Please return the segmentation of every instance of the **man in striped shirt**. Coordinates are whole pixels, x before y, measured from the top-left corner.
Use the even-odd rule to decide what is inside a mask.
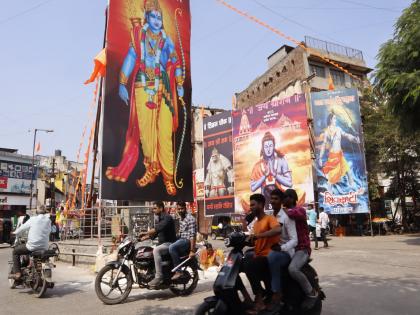
[[[185,202],[177,202],[177,212],[180,217],[179,238],[177,241],[169,246],[169,252],[171,256],[174,266],[180,265],[181,261],[180,257],[184,255],[189,251],[189,257],[195,257],[195,248],[196,240],[197,226],[195,218],[189,213],[187,213],[186,204]],[[178,269],[172,278],[172,280],[176,280],[180,278],[183,274]]]

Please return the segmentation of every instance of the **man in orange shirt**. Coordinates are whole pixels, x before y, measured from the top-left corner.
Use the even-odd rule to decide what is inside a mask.
[[[279,243],[280,239],[281,228],[274,216],[266,215],[264,211],[265,205],[265,197],[261,194],[255,194],[250,196],[250,204],[251,210],[255,215],[257,219],[253,227],[253,238],[255,241],[254,254],[246,257],[244,263],[244,270],[251,285],[255,298],[255,312],[264,309],[263,296],[263,289],[260,282],[263,281],[266,291],[271,291],[271,277],[267,258],[272,246]]]

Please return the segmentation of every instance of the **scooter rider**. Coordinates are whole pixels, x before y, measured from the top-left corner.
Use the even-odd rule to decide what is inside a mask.
[[[36,210],[37,215],[31,218],[23,224],[17,229],[13,233],[17,235],[17,236],[23,232],[29,230],[28,236],[26,244],[21,244],[14,247],[13,254],[13,267],[12,274],[10,274],[9,278],[17,280],[21,277],[21,272],[20,255],[25,255],[37,250],[47,250],[48,248],[49,237],[51,230],[51,223],[50,219],[49,214],[46,214],[45,206],[41,206]]]
[[[177,202],[177,212],[181,219],[179,229],[179,239],[174,243],[169,246],[169,252],[171,256],[174,266],[178,266],[181,262],[180,257],[189,251],[189,257],[195,257],[195,248],[196,240],[197,226],[195,218],[189,213],[187,213],[186,204],[185,202]],[[171,280],[175,280],[179,279],[183,274],[177,270]]]
[[[287,189],[284,193],[284,197],[283,201],[285,206],[284,210],[288,217],[296,222],[296,227],[298,238],[298,243],[295,250],[295,253],[289,265],[288,270],[291,277],[299,284],[306,295],[306,298],[302,304],[302,309],[311,309],[315,304],[318,298],[318,292],[314,290],[306,276],[300,269],[307,263],[311,253],[311,249],[309,235],[309,230],[306,219],[306,212],[304,208],[297,206],[297,200],[298,198],[295,190],[291,189]]]
[[[268,260],[271,274],[271,283],[273,294],[271,302],[266,308],[270,310],[275,310],[281,308],[282,294],[282,281],[284,273],[295,253],[295,248],[298,243],[295,221],[289,218],[282,208],[283,191],[276,189],[271,192],[271,203],[273,210],[273,217],[276,218],[281,226],[281,239],[278,245],[274,247],[268,256]]]
[[[148,283],[151,287],[155,287],[160,285],[163,281],[162,264],[162,256],[169,252],[169,247],[172,243],[176,241],[175,223],[171,215],[170,215],[165,211],[163,201],[158,201],[154,203],[153,212],[155,214],[157,221],[154,228],[148,231],[147,234],[141,237],[141,240],[145,240],[150,238],[153,239],[157,236],[158,238],[158,245],[153,250],[154,259],[155,265],[155,277],[152,281]]]
[[[281,233],[280,226],[276,219],[272,216],[266,215],[264,211],[265,203],[265,197],[261,194],[255,194],[250,196],[250,202],[251,210],[255,215],[257,219],[253,226],[253,232],[252,236],[255,240],[254,255],[247,255],[244,260],[244,270],[251,285],[255,298],[255,303],[253,312],[257,313],[265,308],[263,300],[263,289],[260,282],[263,281],[265,286],[266,291],[271,291],[271,279],[269,271],[267,257],[271,249],[271,247],[279,242]]]

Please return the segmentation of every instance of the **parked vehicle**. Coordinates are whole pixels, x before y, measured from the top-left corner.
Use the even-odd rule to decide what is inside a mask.
[[[153,245],[148,241],[138,242],[136,238],[132,238],[128,236],[121,243],[118,247],[118,260],[107,263],[98,273],[95,282],[95,290],[98,297],[104,304],[117,304],[126,300],[132,289],[133,283],[137,283],[140,288],[145,288],[151,290],[157,290],[170,289],[175,295],[184,296],[191,294],[196,287],[199,279],[198,274],[198,263],[196,258],[188,258],[188,253],[183,257],[180,265],[183,276],[175,281],[170,280],[174,273],[172,260],[169,254],[162,256],[162,268],[164,279],[163,284],[156,288],[150,287],[148,283],[155,278],[155,267],[153,253]]]
[[[210,234],[212,239],[214,240],[218,237],[227,238],[227,236],[235,230],[243,230],[245,225],[245,216],[241,214],[227,213],[222,214],[217,214],[213,215]]]
[[[28,287],[32,289],[35,294],[35,296],[39,298],[43,296],[48,288],[52,289],[54,287],[54,283],[52,279],[52,270],[55,266],[50,260],[51,257],[55,257],[59,255],[59,249],[57,244],[53,243],[48,250],[43,250],[33,251],[30,255],[21,255],[21,272],[22,276],[17,280],[13,279],[9,279],[9,286],[12,290],[18,286]],[[13,261],[9,261],[9,274],[12,274]],[[24,244],[24,240],[17,239],[14,244]]]
[[[244,315],[249,307],[242,301],[239,294],[240,288],[244,288],[240,275],[244,257],[247,253],[244,254],[243,249],[246,245],[250,245],[247,241],[245,233],[240,232],[233,232],[225,242],[227,247],[233,247],[224,265],[220,271],[213,285],[213,290],[215,295],[204,299],[204,301],[198,308],[195,314],[198,315],[210,314],[215,315],[225,315],[229,314],[236,315]],[[305,295],[297,282],[287,275],[283,281],[284,286],[283,299],[284,305],[277,314],[280,315],[317,315],[321,314],[322,306],[322,300],[325,299],[325,295],[319,286],[317,273],[308,262],[302,269],[308,278],[311,284],[319,293],[319,298],[313,308],[306,311],[302,310],[300,306],[305,298]]]

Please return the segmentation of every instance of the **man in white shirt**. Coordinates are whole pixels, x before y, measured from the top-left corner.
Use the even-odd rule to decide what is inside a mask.
[[[45,207],[41,206],[37,211],[37,216],[32,217],[25,223],[15,230],[14,234],[18,235],[25,231],[29,230],[28,237],[26,244],[17,245],[13,251],[13,273],[8,277],[18,279],[22,276],[21,275],[20,255],[30,254],[32,252],[38,250],[48,250],[48,245],[49,237],[51,230],[51,222],[49,214],[46,214]]]
[[[329,222],[329,218],[327,213],[325,212],[323,207],[320,207],[319,210],[320,210],[319,219],[320,220],[318,220],[321,226],[321,239],[322,239],[324,243],[324,247],[327,248],[328,246],[327,238],[326,234],[326,230],[328,226]]]
[[[298,239],[295,221],[289,218],[289,217],[281,207],[282,205],[282,200],[284,196],[283,192],[278,189],[276,189],[271,192],[271,200],[270,200],[273,210],[273,216],[276,217],[281,227],[281,238],[279,248],[271,251],[268,256],[268,259],[271,276],[271,286],[273,293],[271,303],[266,307],[270,311],[275,311],[278,306],[279,306],[282,299],[282,289],[283,291],[282,283],[283,275],[295,252],[295,248],[298,243]]]

